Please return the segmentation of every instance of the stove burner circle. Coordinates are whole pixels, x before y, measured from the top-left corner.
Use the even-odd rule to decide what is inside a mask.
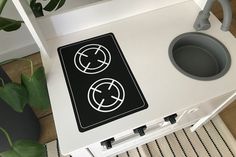
[[[96,74],[101,72],[106,69],[109,65],[111,61],[111,57],[110,53],[107,48],[102,45],[98,44],[89,44],[80,48],[76,53],[74,57],[74,63],[77,69],[86,74]]]
[[[91,107],[100,112],[110,112],[114,111],[120,107],[124,101],[125,97],[125,92],[123,87],[119,82],[114,79],[110,78],[102,78],[93,83],[90,87],[87,95],[89,103],[91,106]]]

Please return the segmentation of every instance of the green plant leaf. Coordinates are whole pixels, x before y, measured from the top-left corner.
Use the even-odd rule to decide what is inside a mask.
[[[43,8],[42,4],[38,2],[36,4],[36,0],[31,0],[30,5],[31,8],[35,16],[35,17],[39,17],[44,16],[43,12]]]
[[[36,141],[26,140],[19,140],[14,143],[13,144],[12,149],[8,151],[1,153],[0,154],[1,157],[46,157],[46,151],[45,147],[41,144],[37,143]]]
[[[24,86],[21,85],[16,83],[8,83],[1,87],[0,88],[0,98],[1,98],[17,112],[23,112],[23,110],[28,100],[28,94]]]
[[[44,8],[44,10],[49,11],[53,11],[55,9],[56,10],[62,7],[64,4],[66,0],[50,0],[50,1]]]
[[[22,23],[23,23],[23,21],[19,21],[10,19],[8,18],[0,17],[0,30],[3,30],[8,32],[16,30],[20,28]]]
[[[50,102],[47,87],[46,79],[43,67],[40,67],[35,71],[31,77],[27,76],[23,74],[21,76],[21,80],[23,84],[26,88],[29,94],[29,105],[35,108],[44,109],[48,109],[50,106]]]
[[[7,1],[8,0],[0,0],[0,14],[1,14],[5,5]]]
[[[2,153],[0,153],[0,157],[22,157],[18,154],[16,154],[18,153],[13,150],[10,150]]]

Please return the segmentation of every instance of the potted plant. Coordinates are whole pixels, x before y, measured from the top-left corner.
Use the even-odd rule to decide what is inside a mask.
[[[31,142],[33,148],[36,143],[38,139],[40,134],[40,125],[38,120],[31,108],[28,104],[30,99],[29,100],[30,95],[28,93],[27,89],[23,83],[22,84],[11,82],[9,78],[2,68],[0,68],[0,78],[2,85],[0,88],[0,129],[1,127],[0,136],[0,152],[4,152],[0,157],[8,157],[8,151],[12,151],[15,146],[15,142],[17,148],[19,144],[28,145],[29,147]],[[49,107],[49,99],[47,94],[47,100],[48,101],[47,105],[39,106],[40,109],[44,108],[45,109]],[[32,80],[36,80],[35,75],[29,78]],[[46,82],[41,82],[42,86],[46,87]],[[14,142],[9,142],[8,132],[11,136],[11,140],[9,140]],[[42,73],[44,79],[46,81],[44,73]],[[10,152],[10,157],[16,157],[11,154]],[[45,95],[46,95],[48,91],[44,91]],[[31,85],[33,87],[35,83]],[[40,82],[39,80],[35,82]],[[36,83],[39,85],[41,83]],[[38,96],[40,94],[35,94]],[[42,103],[42,99],[40,102]],[[35,92],[36,91],[30,91]],[[38,90],[40,89],[35,89]]]
[[[39,67],[38,69],[34,69],[32,61],[28,60],[24,60],[30,63],[31,74],[29,75],[21,74],[21,83],[11,82],[9,78],[3,70],[4,69],[0,68],[0,131],[0,157],[45,157],[45,150],[41,144],[37,143],[39,137],[40,131],[40,126],[36,116],[35,115],[30,107],[37,108],[43,110],[49,108],[50,103],[47,90],[46,79],[43,67]],[[43,11],[51,11],[56,10],[63,6],[66,0],[48,0],[48,4],[43,7],[41,3],[34,0],[30,0],[29,3],[31,8],[33,12],[36,17],[43,16]],[[2,17],[1,14],[8,0],[0,0],[0,30],[8,32],[18,30],[24,22],[23,21],[11,19],[6,17]],[[17,60],[23,60],[22,58]]]

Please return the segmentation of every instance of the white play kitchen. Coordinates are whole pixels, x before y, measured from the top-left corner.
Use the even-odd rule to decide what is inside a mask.
[[[191,130],[196,130],[212,118],[233,101],[236,97],[236,40],[228,30],[230,23],[230,11],[227,3],[220,1],[223,6],[224,14],[223,24],[213,15],[208,14],[211,4],[215,1],[207,2],[203,0],[112,0],[88,1],[82,7],[77,0],[68,0],[65,8],[60,11],[38,18],[34,17],[26,1],[14,0],[13,1],[39,47],[44,65],[47,73],[47,82],[61,153],[75,157],[100,157],[113,156],[168,134],[184,127],[192,125]],[[204,11],[200,12],[202,7]]]

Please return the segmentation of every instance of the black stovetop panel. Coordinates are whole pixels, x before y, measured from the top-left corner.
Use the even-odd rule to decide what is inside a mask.
[[[73,106],[78,126],[80,132],[83,132],[136,112],[144,109],[148,107],[148,105],[132,73],[115,38],[114,34],[110,33],[82,41],[63,46],[58,49],[60,59],[68,88]]]

